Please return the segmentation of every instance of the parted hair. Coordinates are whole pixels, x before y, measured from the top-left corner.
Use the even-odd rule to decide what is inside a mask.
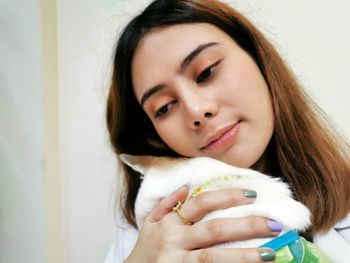
[[[267,150],[269,155],[269,174],[280,177],[290,185],[295,198],[305,204],[313,215],[312,226],[309,230],[310,235],[330,229],[337,221],[345,217],[350,212],[350,176],[349,143],[338,134],[321,109],[317,106],[303,89],[289,68],[266,37],[247,19],[230,6],[216,0],[155,0],[143,12],[131,20],[124,29],[116,45],[112,79],[107,101],[107,125],[111,142],[116,154],[125,153],[136,155],[179,156],[161,140],[148,117],[136,100],[133,90],[131,67],[133,56],[140,42],[152,29],[185,23],[210,23],[226,33],[244,50],[254,59],[267,83],[270,91],[275,120],[274,133]],[[141,180],[138,174],[122,163],[124,188],[119,197],[122,213],[130,224],[136,227],[134,209],[135,201]]]

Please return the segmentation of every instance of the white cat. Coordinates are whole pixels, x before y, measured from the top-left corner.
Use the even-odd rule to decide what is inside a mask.
[[[174,192],[180,187],[184,185],[188,185],[190,194],[200,185],[203,192],[207,191],[220,189],[235,188],[254,190],[257,192],[257,197],[254,203],[211,212],[201,220],[204,221],[215,218],[220,218],[239,217],[253,215],[261,216],[275,220],[283,225],[284,229],[281,234],[289,230],[305,231],[310,224],[310,213],[307,207],[292,198],[292,194],[287,184],[282,182],[279,178],[274,178],[250,169],[243,169],[232,166],[217,160],[205,157],[189,158],[175,158],[144,156],[132,156],[121,153],[120,157],[122,161],[143,175],[143,180],[136,199],[135,210],[137,226],[141,229],[144,219],[160,201],[163,198]],[[245,241],[231,242],[220,244],[221,247],[257,247],[271,240],[271,238],[260,238]]]

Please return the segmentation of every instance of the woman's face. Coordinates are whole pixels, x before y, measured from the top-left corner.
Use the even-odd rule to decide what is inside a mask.
[[[154,29],[143,38],[136,50],[132,63],[132,80],[136,97],[152,122],[159,135],[168,146],[181,155],[189,157],[204,156],[212,157],[236,166],[247,168],[254,165],[259,166],[264,162],[262,156],[272,136],[274,127],[274,116],[268,87],[258,67],[248,54],[243,50],[225,33],[213,25],[202,23],[196,24],[183,24]]]

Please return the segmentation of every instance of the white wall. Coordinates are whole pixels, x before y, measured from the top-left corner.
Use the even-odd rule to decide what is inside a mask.
[[[58,140],[52,143],[50,150],[43,153],[43,138],[50,138],[49,121],[43,117],[42,94],[44,102],[52,94],[40,82],[48,76],[49,69],[40,64],[41,57],[48,42],[41,43],[39,2],[34,0],[25,4],[12,0],[3,0],[0,4],[0,57],[0,199],[1,203],[0,262],[45,262],[46,254],[51,252],[55,242],[63,248],[57,251],[64,262],[102,262],[115,233],[113,210],[117,169],[108,141],[104,119],[105,98],[109,79],[109,65],[116,34],[130,17],[150,0],[110,0],[106,1],[80,0],[51,0],[57,15],[56,24],[51,25],[57,33],[54,51],[58,61],[52,60],[52,67],[57,77],[56,84],[57,114],[53,112],[51,121],[55,124]],[[347,27],[350,23],[350,3],[345,0],[328,1],[274,0],[229,0],[232,4],[252,18],[277,46],[283,55],[290,63],[297,75],[319,103],[337,124],[340,130],[350,138],[349,91],[350,36]],[[48,160],[57,158],[58,168],[55,174],[43,173],[42,159]],[[42,194],[56,185],[47,183],[52,176],[57,176],[57,198]],[[56,210],[58,220],[56,224],[47,223],[44,214]],[[49,240],[47,249],[44,243],[46,234]],[[55,227],[60,234],[50,234]],[[49,141],[44,142],[50,147]],[[58,158],[52,156],[58,153]]]
[[[0,5],[0,110],[0,262],[22,263],[33,262],[44,263],[46,256],[45,236],[46,232],[44,213],[42,158],[42,113],[41,102],[42,98],[41,87],[41,75],[40,68],[41,54],[39,9],[40,3],[36,0],[27,1],[7,0],[1,0]]]
[[[106,45],[101,38],[105,30],[103,26],[110,17],[109,4],[104,1],[62,0],[57,2],[58,48],[58,85],[59,95],[60,153],[61,193],[62,200],[64,253],[65,262],[100,262],[104,259],[113,236],[114,223],[113,214],[115,177],[117,173],[115,158],[109,147],[105,122],[105,82],[108,81],[106,63],[102,60],[107,59],[104,54],[108,50],[101,50],[101,46]]]

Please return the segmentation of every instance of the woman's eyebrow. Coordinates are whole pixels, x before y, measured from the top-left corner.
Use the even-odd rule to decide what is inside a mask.
[[[202,44],[198,46],[183,59],[180,65],[181,72],[182,71],[184,71],[188,65],[192,62],[194,58],[198,55],[204,50],[212,46],[220,44],[216,42],[209,42],[211,43]]]
[[[204,50],[212,46],[220,44],[217,42],[210,42],[208,43],[199,45],[184,58],[180,64],[180,72],[183,72],[194,59],[197,56]],[[149,89],[145,92],[141,98],[140,104],[142,108],[147,100],[149,98],[156,93],[165,88],[165,85],[159,84]]]
[[[141,99],[141,100],[140,104],[142,108],[143,108],[145,101],[154,94],[161,90],[165,88],[165,85],[158,84],[160,85],[157,85],[147,90],[143,95]]]

